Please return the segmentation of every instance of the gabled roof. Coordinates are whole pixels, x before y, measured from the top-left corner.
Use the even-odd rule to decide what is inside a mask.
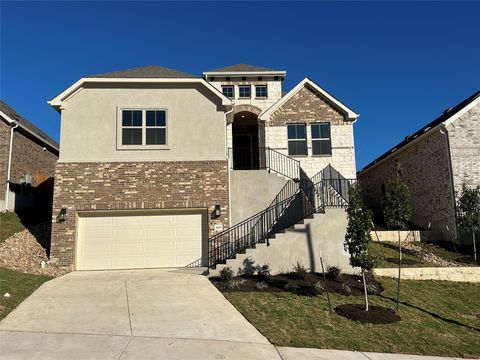
[[[291,90],[287,93],[280,99],[274,104],[270,107],[262,112],[258,117],[262,120],[267,120],[270,115],[272,114],[304,87],[308,86],[312,89],[317,92],[325,98],[342,112],[344,113],[347,119],[353,121],[357,119],[360,116],[333,96],[310,79],[305,78]]]
[[[277,70],[270,68],[246,64],[236,64],[234,65],[228,66],[207,71],[203,73],[204,76],[208,76],[231,75],[251,75],[249,76],[258,75],[266,75],[285,76],[287,71]]]
[[[43,144],[48,145],[52,148],[58,152],[59,150],[59,144],[36,126],[16,111],[6,103],[2,100],[0,100],[0,115],[7,121],[11,124],[14,123],[18,124],[20,128],[24,129],[24,130],[37,139]]]
[[[440,125],[447,126],[464,114],[467,111],[480,102],[480,91],[479,90],[455,106],[446,110],[438,117],[414,133],[405,137],[403,141],[399,143],[389,150],[371,162],[359,171],[357,173],[359,174],[363,172],[384,160],[401,149],[412,143],[426,134],[430,133],[434,129]]]
[[[87,78],[198,78],[198,76],[164,67],[153,65],[149,66],[139,67],[117,71],[101,74],[87,76]]]
[[[222,101],[222,105],[227,106],[232,106],[231,100],[224,96],[219,90],[202,78],[193,75],[170,69],[158,66],[147,66],[143,67],[130,69],[97,75],[93,75],[82,78],[69,87],[47,103],[54,107],[57,111],[61,110],[62,103],[82,88],[87,84],[135,84],[143,84],[192,83],[201,84],[204,86]]]

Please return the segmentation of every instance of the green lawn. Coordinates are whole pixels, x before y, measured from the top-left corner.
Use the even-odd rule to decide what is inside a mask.
[[[2,242],[14,234],[21,231],[25,229],[25,227],[20,220],[19,216],[14,212],[6,212],[4,213],[0,213],[0,243]]]
[[[369,247],[370,253],[377,258],[377,268],[383,268],[398,267],[397,259],[399,255],[398,252],[398,245],[391,243],[384,242],[380,243],[376,241],[371,241]],[[430,263],[416,256],[411,254],[407,250],[402,249],[402,267],[435,267],[439,265]],[[385,259],[383,256],[384,253]]]
[[[4,318],[9,313],[14,309],[24,300],[30,295],[41,285],[52,278],[48,276],[27,274],[21,272],[0,268],[0,320]],[[5,293],[9,293],[10,297],[5,299],[4,295]]]
[[[386,325],[375,325],[353,322],[334,313],[330,314],[325,296],[308,297],[285,292],[231,292],[224,294],[240,312],[262,333],[273,343],[280,346],[309,347],[380,352],[405,353],[480,358],[480,310],[478,304],[480,285],[476,284],[430,281],[410,281],[406,280],[401,282],[401,303],[399,314],[403,319],[398,323]],[[378,296],[370,296],[371,303],[395,309],[396,282],[392,279],[381,278],[386,291]],[[346,296],[335,294],[330,294],[334,306],[349,303],[362,303],[362,296]]]

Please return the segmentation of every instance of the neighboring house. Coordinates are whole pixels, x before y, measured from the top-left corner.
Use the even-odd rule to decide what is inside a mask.
[[[55,169],[55,164],[58,158],[59,146],[56,142],[0,99],[0,211],[24,211],[34,209],[51,211],[53,191],[53,177]]]
[[[461,191],[463,182],[472,187],[480,185],[480,92],[477,92],[459,104],[444,111],[442,115],[414,133],[405,137],[404,141],[398,144],[358,172],[358,180],[362,187],[366,204],[379,214],[382,210],[382,200],[385,193],[389,191],[389,185],[396,175],[398,167],[400,177],[408,186],[410,190],[413,213],[411,220],[414,224],[422,228],[427,228],[431,223],[431,229],[442,231],[444,239],[449,240],[449,236],[446,225],[450,228],[453,238],[457,233],[455,207],[456,200]]]
[[[345,205],[345,188],[355,175],[354,148],[352,125],[358,115],[309,79],[304,80],[282,97],[282,84],[287,72],[247,65],[235,65],[206,72],[200,77],[157,66],[143,67],[82,78],[49,102],[61,115],[61,154],[56,168],[51,254],[60,264],[77,270],[155,267],[174,267],[192,265],[215,266],[235,257],[240,252],[270,239],[278,232],[331,205],[341,207]],[[346,217],[342,214],[337,243],[330,262],[346,264],[342,248]],[[336,184],[328,183],[328,205],[319,186],[334,175]],[[297,260],[314,256],[305,250]],[[294,263],[285,247],[283,257]]]

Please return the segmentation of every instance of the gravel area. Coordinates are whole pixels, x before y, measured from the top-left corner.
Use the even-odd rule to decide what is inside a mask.
[[[431,263],[436,264],[443,267],[453,267],[466,266],[461,264],[454,261],[444,259],[428,251],[423,251],[422,246],[418,244],[410,242],[406,242],[402,244],[402,248],[406,249],[415,256],[422,257],[423,253],[423,259],[427,262]]]
[[[66,273],[65,269],[55,264],[48,261],[47,253],[45,249],[49,243],[51,224],[47,222],[31,227],[30,229],[24,230],[13,235],[0,244],[0,267],[32,274],[41,274],[56,277],[60,276]]]

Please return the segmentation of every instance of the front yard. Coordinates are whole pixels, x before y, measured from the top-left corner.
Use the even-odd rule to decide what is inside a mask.
[[[0,267],[0,320],[6,316],[37,289],[40,285],[53,278],[51,277],[43,275],[34,275],[6,269]],[[4,297],[5,293],[10,294],[10,297]]]
[[[230,291],[222,290],[225,296],[252,324],[274,344],[280,346],[309,347],[379,352],[406,353],[447,356],[480,358],[480,309],[478,305],[479,284],[459,283],[435,281],[414,281],[402,280],[401,285],[401,302],[399,313],[401,320],[393,324],[377,325],[352,321],[329,311],[325,293],[316,296],[304,295],[289,291]],[[396,283],[394,279],[380,278],[385,291],[376,295],[370,295],[371,304],[395,309]],[[338,305],[363,302],[363,296],[357,292],[349,296],[337,292],[330,294],[333,309]]]

